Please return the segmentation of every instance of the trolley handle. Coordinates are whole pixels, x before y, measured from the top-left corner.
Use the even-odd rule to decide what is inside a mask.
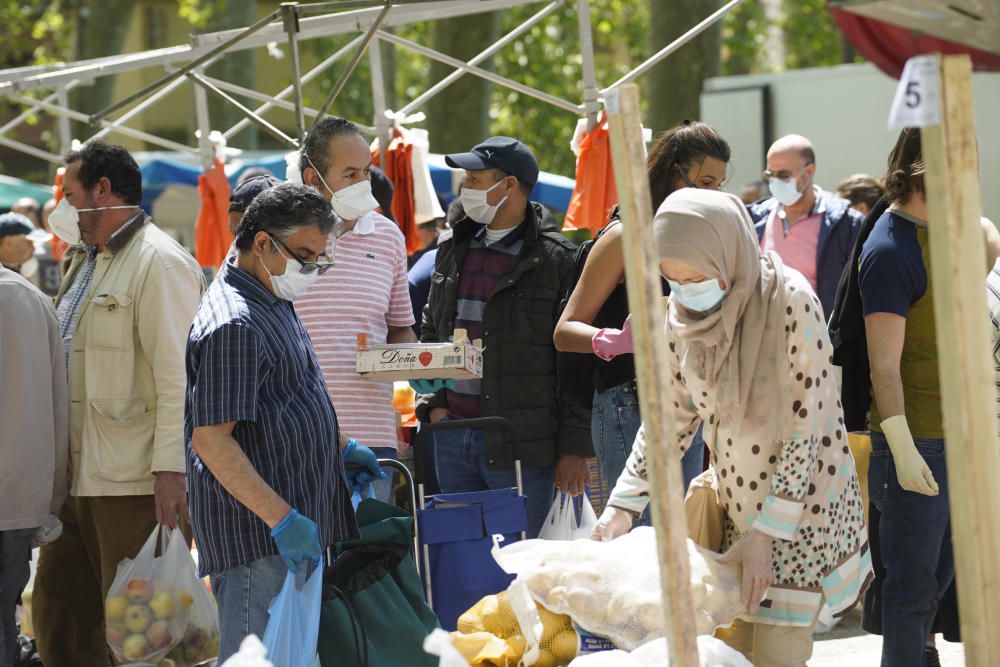
[[[414,514],[413,521],[413,559],[416,566],[418,575],[421,574],[419,527],[416,518],[416,511],[419,506],[417,503],[417,487],[412,474],[405,464],[395,459],[384,458],[377,461],[381,467],[387,467],[396,470],[404,479],[411,497],[411,507]],[[358,464],[348,464],[344,467],[351,469],[360,469],[366,467]]]
[[[425,439],[436,432],[454,430],[479,429],[485,431],[493,430],[502,432],[510,443],[514,461],[521,461],[521,443],[517,432],[509,420],[498,416],[489,416],[479,418],[456,420],[443,420],[431,423],[421,423],[420,429],[413,441],[413,448],[422,447]],[[417,480],[423,479],[422,470],[418,463],[417,468]],[[415,452],[415,460],[419,460]]]

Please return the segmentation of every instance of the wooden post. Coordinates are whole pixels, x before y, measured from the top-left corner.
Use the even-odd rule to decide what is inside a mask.
[[[633,83],[609,90],[604,99],[609,122],[613,163],[623,225],[623,247],[641,411],[644,427],[652,513],[656,534],[670,662],[673,667],[697,667],[699,663],[690,586],[690,573],[686,543],[687,533],[685,515],[680,501],[684,494],[672,402],[664,399],[669,395],[669,379],[676,370],[671,368],[664,331],[665,307],[653,238],[653,218],[640,116],[639,87]]]
[[[929,211],[928,227],[948,473],[952,542],[954,547],[962,632],[968,665],[994,665],[1000,653],[1000,571],[995,567],[1000,557],[1000,521],[996,516],[1000,503],[1000,444],[998,440],[997,404],[984,282],[984,239],[980,224],[981,198],[973,102],[970,58],[965,55],[941,57],[941,125],[922,129],[922,149],[926,167],[925,186]]]

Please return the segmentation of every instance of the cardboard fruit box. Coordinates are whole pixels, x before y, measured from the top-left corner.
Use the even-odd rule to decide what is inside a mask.
[[[364,334],[359,334],[356,358],[356,372],[377,381],[392,382],[400,380],[431,379],[443,378],[450,379],[476,379],[482,377],[482,340],[470,341],[464,329],[456,329],[452,342],[422,344],[418,343],[369,345]]]

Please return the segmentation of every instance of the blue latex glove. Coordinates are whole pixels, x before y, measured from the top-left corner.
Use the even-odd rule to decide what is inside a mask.
[[[421,379],[416,380],[410,380],[409,383],[416,393],[421,394],[433,394],[443,389],[450,389],[454,387],[454,380],[448,379],[435,379],[431,380]]]
[[[294,573],[298,573],[303,563],[307,561],[319,562],[322,556],[322,550],[318,537],[318,532],[316,524],[306,517],[301,515],[293,508],[271,532],[272,537],[277,545],[279,553],[288,570]]]
[[[360,444],[351,437],[343,454],[344,463],[352,467],[346,469],[347,478],[352,489],[365,488],[376,479],[385,479],[386,475],[379,465],[376,456],[372,450]]]

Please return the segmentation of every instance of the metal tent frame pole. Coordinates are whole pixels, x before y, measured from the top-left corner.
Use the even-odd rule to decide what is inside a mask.
[[[388,28],[415,22],[499,11],[539,3],[543,0],[341,0],[311,3],[283,2],[280,8],[247,27],[193,36],[188,44],[135,53],[40,66],[21,67],[0,71],[0,96],[28,107],[0,128],[0,144],[51,162],[60,162],[58,155],[3,135],[42,110],[58,119],[60,150],[68,152],[71,141],[71,119],[98,126],[94,138],[116,133],[167,149],[200,156],[207,167],[214,155],[207,101],[209,93],[239,110],[244,117],[222,134],[227,141],[253,122],[291,149],[299,145],[310,127],[306,118],[321,118],[330,109],[367,52],[372,74],[372,98],[375,109],[374,127],[360,126],[388,144],[392,122],[385,117],[386,103],[381,43],[389,43],[451,66],[456,70],[421,93],[398,111],[403,115],[411,113],[467,73],[587,119],[588,127],[594,127],[606,91],[639,77],[723,17],[743,0],[732,0],[604,90],[597,85],[589,0],[551,0],[540,10],[466,62],[389,32]],[[583,98],[580,103],[563,99],[478,66],[560,8],[571,3],[576,7],[582,67]],[[222,55],[256,48],[284,40],[290,52],[290,84],[273,96],[204,74],[204,67]],[[187,82],[192,81],[199,137],[197,148],[127,126],[127,122]],[[68,90],[99,78],[133,70],[164,67],[167,75],[90,116],[70,107]],[[349,43],[302,75],[300,45],[305,40],[359,32]],[[303,88],[349,52],[352,56],[318,110],[304,106]],[[276,108],[294,112],[296,138],[264,118],[264,114]],[[50,90],[42,100],[25,97],[24,90]],[[252,110],[234,99],[234,94],[262,103]],[[112,121],[106,117],[127,106],[126,111]]]
[[[467,64],[471,66],[477,65],[487,59],[563,5],[566,0],[555,0],[500,39],[492,45],[469,60]],[[424,92],[400,110],[401,115],[411,113],[464,75],[464,70],[457,69]],[[580,0],[586,2],[589,0]]]
[[[299,81],[299,85],[305,85],[321,74],[363,40],[363,34],[359,36],[304,74]],[[255,109],[254,113],[260,115],[279,105],[281,101],[296,90],[294,82],[269,98],[267,102]],[[227,140],[251,124],[248,118],[243,118],[222,134]]]

